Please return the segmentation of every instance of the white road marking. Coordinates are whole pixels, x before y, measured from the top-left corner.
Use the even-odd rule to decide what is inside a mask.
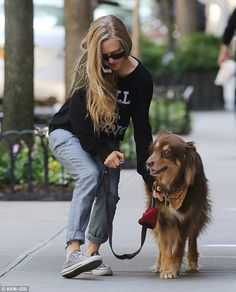
[[[236,244],[203,244],[199,246],[206,247],[221,247],[232,248],[236,248]]]
[[[223,210],[227,211],[231,211],[235,212],[236,210],[236,208],[226,208]]]

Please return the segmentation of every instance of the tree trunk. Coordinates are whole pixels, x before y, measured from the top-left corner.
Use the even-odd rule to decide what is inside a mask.
[[[173,11],[173,0],[162,0],[161,3],[161,5],[163,13],[163,20],[167,27],[168,27],[167,42],[168,48],[170,51],[174,51],[175,49],[175,41],[173,37],[173,33],[175,28],[175,23]]]
[[[72,79],[72,75],[77,59],[78,59],[81,41],[85,34],[92,20],[92,8],[90,0],[64,0],[64,11],[65,33],[65,86],[66,90],[65,95],[67,98],[70,88]]]
[[[192,33],[193,32],[197,31],[197,5],[196,0],[175,0],[176,18],[177,30],[178,30],[180,34],[180,38]]]
[[[32,0],[5,0],[5,74],[3,108],[4,115],[3,122],[3,131],[14,129],[19,130],[33,128],[33,108],[34,104],[33,91],[33,74],[34,62],[33,39],[33,4]]]
[[[134,3],[134,7],[132,15],[132,53],[135,57],[140,58],[140,26],[139,9],[139,0],[135,0]]]

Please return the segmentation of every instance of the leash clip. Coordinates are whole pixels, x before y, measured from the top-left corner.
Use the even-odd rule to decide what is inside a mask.
[[[165,205],[168,206],[169,206],[170,202],[170,200],[166,198],[165,199]]]

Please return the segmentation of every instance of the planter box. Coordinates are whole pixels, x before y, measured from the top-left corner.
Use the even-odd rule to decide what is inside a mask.
[[[161,77],[154,76],[154,82],[156,86],[165,85],[163,86],[176,85],[182,85],[186,86],[191,85],[194,87],[194,91],[190,98],[189,103],[189,110],[220,110],[224,109],[224,103],[223,92],[222,87],[214,85],[214,82],[217,72],[215,71],[206,72],[208,71],[197,71],[195,72],[190,72],[184,73],[180,78],[175,78],[171,76]]]

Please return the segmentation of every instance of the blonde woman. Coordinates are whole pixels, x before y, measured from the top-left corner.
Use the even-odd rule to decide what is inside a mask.
[[[133,123],[137,157],[137,170],[142,176],[147,185],[151,188],[153,181],[145,167],[145,162],[148,156],[148,148],[152,141],[151,128],[149,122],[149,108],[152,96],[153,86],[151,75],[138,60],[131,55],[132,43],[129,35],[124,25],[117,17],[111,15],[99,18],[92,23],[81,45],[82,52],[75,70],[70,96],[52,120],[49,126],[49,144],[54,155],[70,173],[76,183],[70,208],[66,240],[67,249],[65,261],[62,272],[63,277],[72,278],[84,272],[90,271],[95,275],[113,275],[112,268],[103,263],[99,251],[100,245],[108,240],[106,205],[106,194],[104,190],[102,181],[105,167],[109,169],[109,209],[111,221],[113,220],[118,200],[118,187],[120,172],[120,162],[124,161],[124,155],[119,149],[119,141],[123,139],[131,118]],[[87,236],[88,245],[86,254],[81,251],[81,245],[85,243],[85,232],[88,226]]]

